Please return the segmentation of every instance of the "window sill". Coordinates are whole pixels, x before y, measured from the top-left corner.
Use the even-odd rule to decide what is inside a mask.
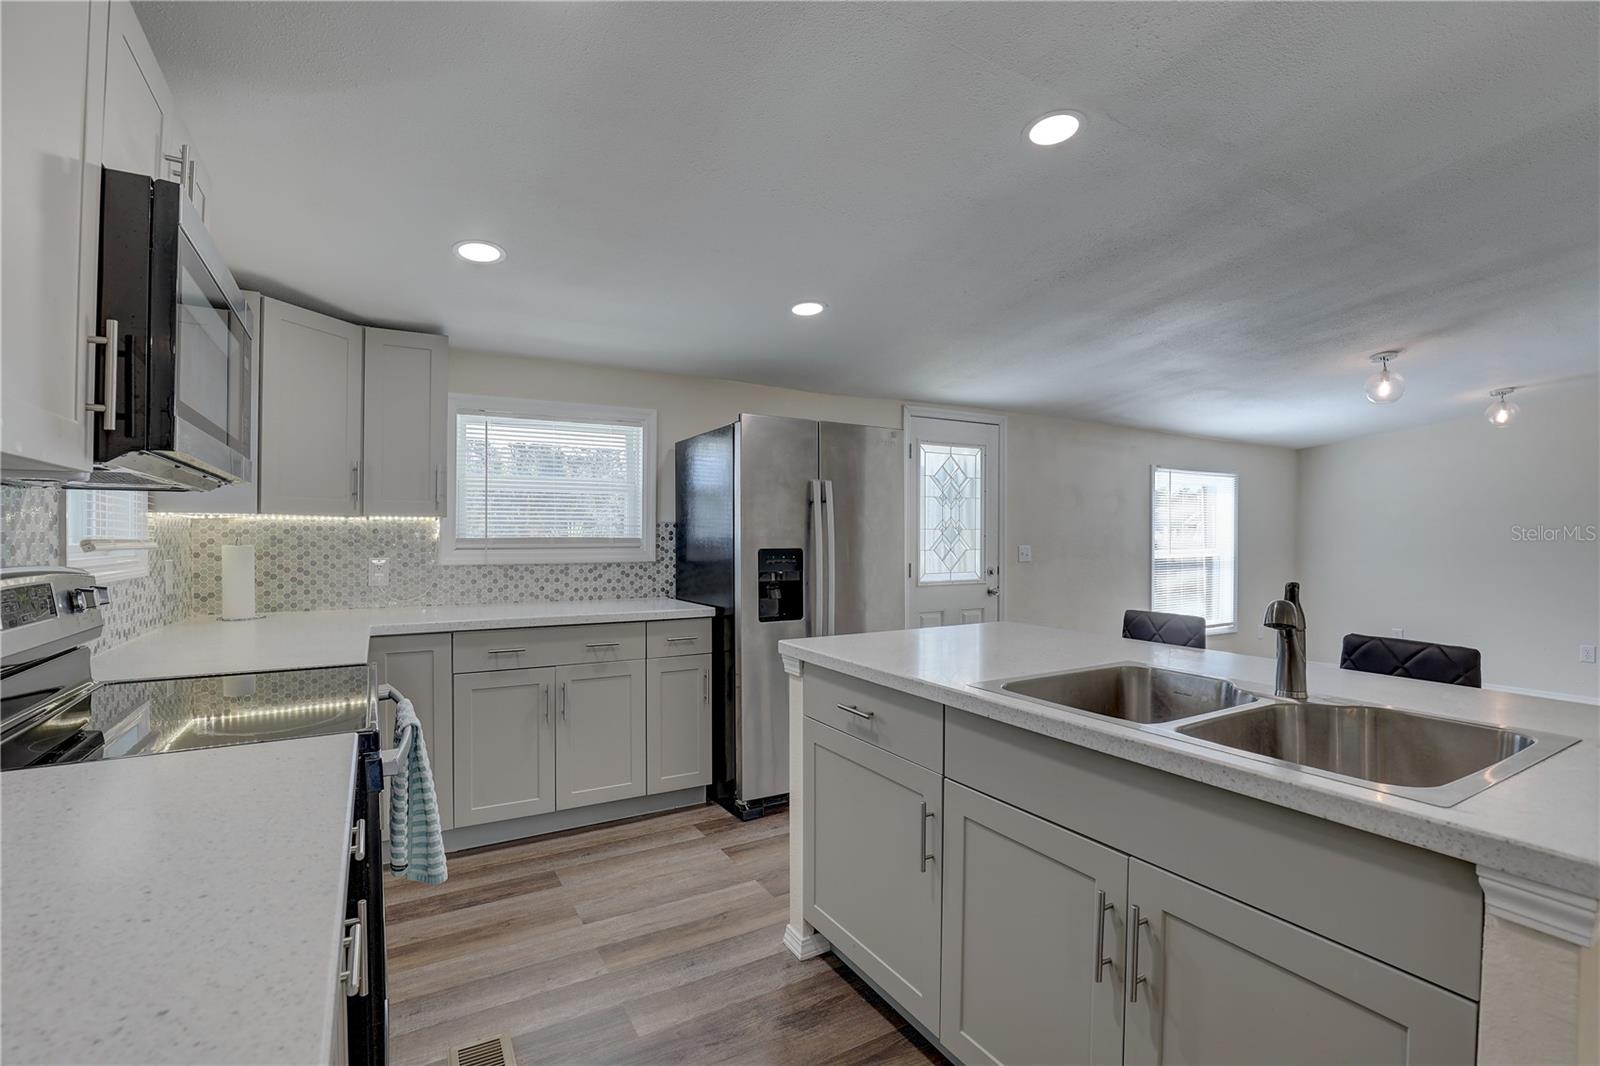
[[[133,561],[105,560],[95,563],[80,558],[68,560],[67,566],[87,571],[98,583],[113,584],[150,576],[149,560],[143,558]]]
[[[1238,628],[1237,624],[1230,624],[1230,625],[1211,627],[1209,625],[1206,629],[1206,636],[1232,635],[1238,633]]]
[[[550,564],[655,562],[658,556],[654,545],[631,548],[510,548],[486,549],[440,546],[438,558],[439,565],[527,565]]]

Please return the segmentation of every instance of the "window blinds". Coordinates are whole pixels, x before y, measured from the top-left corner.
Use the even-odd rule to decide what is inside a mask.
[[[148,573],[147,551],[154,545],[148,538],[148,495],[142,492],[68,489],[63,492],[67,523],[67,565],[86,568],[103,580],[141,576]]]
[[[455,538],[460,545],[473,548],[564,546],[638,547],[643,543],[642,520],[644,425],[516,417],[478,412],[460,412],[456,422]]]
[[[1152,610],[1205,617],[1209,630],[1236,626],[1237,531],[1237,475],[1156,468],[1153,473],[1152,504],[1151,600]]]

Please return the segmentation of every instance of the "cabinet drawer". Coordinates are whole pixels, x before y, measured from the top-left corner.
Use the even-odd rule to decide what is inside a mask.
[[[803,674],[804,705],[807,716],[935,771],[943,770],[943,708],[940,704],[808,665]]]
[[[453,636],[454,669],[457,674],[495,670],[623,661],[645,658],[645,625],[641,622],[611,624],[545,627],[461,632]]]
[[[689,618],[647,622],[647,656],[653,658],[705,654],[712,650],[711,618]]]

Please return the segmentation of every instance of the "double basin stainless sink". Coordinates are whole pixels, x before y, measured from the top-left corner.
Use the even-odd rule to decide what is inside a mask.
[[[1258,694],[1221,679],[1129,663],[1043,675],[984,682],[975,687],[1094,715],[1236,754],[1440,806],[1450,806],[1578,742],[1576,738],[1522,729],[1512,730],[1388,707],[1319,700],[1294,701]]]

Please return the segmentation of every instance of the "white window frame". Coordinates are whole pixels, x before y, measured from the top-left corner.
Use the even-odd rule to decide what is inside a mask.
[[[1155,502],[1157,479],[1162,471],[1210,477],[1229,478],[1233,483],[1233,524],[1234,536],[1233,595],[1234,619],[1213,624],[1208,618],[1205,630],[1208,636],[1238,633],[1239,591],[1242,553],[1241,548],[1242,537],[1239,522],[1240,476],[1237,472],[1196,470],[1192,468],[1152,464],[1150,468],[1149,503],[1147,530],[1149,539],[1148,602],[1152,611],[1162,610],[1154,604],[1156,558],[1155,553]]]
[[[657,410],[651,409],[450,393],[447,406],[446,445],[446,513],[440,521],[439,562],[446,565],[470,565],[530,563],[623,562],[653,562],[656,558],[656,525],[655,516],[657,464],[656,443]],[[641,426],[643,433],[641,462],[640,543],[636,546],[620,546],[478,547],[458,545],[455,532],[457,455],[456,446],[458,416],[464,413],[526,418]]]
[[[149,555],[155,544],[149,540],[149,499],[147,493],[136,493],[120,490],[90,489],[64,489],[60,490],[60,514],[61,556],[66,566],[86,570],[100,582],[111,583],[146,577],[150,572]],[[116,541],[97,541],[95,550],[86,550],[82,547],[84,538],[74,537],[71,522],[74,493],[111,493],[120,498],[143,497],[145,513],[145,538],[124,541],[127,547],[117,547]]]

